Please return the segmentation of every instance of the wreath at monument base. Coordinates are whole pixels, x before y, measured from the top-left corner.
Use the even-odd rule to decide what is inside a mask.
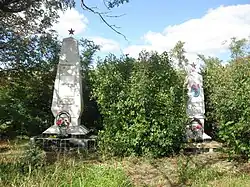
[[[55,122],[59,129],[60,133],[60,135],[64,137],[68,135],[68,129],[71,122],[71,117],[69,113],[65,111],[62,111],[58,113],[55,119],[56,122]]]
[[[201,140],[202,138],[203,130],[203,126],[201,121],[200,120],[200,119],[194,117],[191,121],[188,122],[187,127],[187,138],[188,142],[192,142],[192,140]],[[193,125],[193,122],[196,122],[197,124],[198,125]]]

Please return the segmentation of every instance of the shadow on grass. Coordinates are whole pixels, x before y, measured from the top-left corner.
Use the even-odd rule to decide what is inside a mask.
[[[2,153],[7,152],[11,150],[11,146],[9,142],[10,141],[2,140],[0,142],[0,153]]]

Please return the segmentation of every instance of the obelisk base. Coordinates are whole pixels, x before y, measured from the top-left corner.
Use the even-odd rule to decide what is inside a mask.
[[[69,126],[67,130],[67,134],[70,135],[87,135],[90,131],[86,128],[83,126],[79,126],[80,125],[76,126]],[[54,125],[52,126],[43,132],[43,134],[55,135],[59,135],[60,134],[60,130],[58,126],[56,125]]]

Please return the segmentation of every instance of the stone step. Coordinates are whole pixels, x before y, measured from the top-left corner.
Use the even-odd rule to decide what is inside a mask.
[[[223,147],[222,143],[221,143],[214,141],[210,141],[212,142],[208,142],[194,143],[196,142],[192,143],[186,143],[184,147],[184,151],[187,152],[191,152],[195,153],[200,152],[207,152],[211,153],[215,152]]]

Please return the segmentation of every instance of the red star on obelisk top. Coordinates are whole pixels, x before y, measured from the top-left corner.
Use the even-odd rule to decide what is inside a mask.
[[[67,31],[69,31],[69,35],[74,35],[75,30],[74,30],[71,28],[71,29]]]
[[[194,62],[190,65],[195,69],[196,69],[196,64]]]

